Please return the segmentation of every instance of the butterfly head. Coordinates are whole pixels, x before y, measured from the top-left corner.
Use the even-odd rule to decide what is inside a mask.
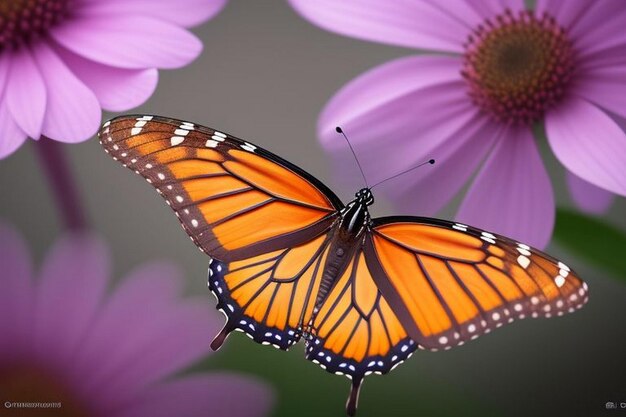
[[[374,202],[374,197],[369,188],[364,188],[360,190],[355,194],[355,195],[358,202],[359,203],[363,205],[368,206],[372,205]]]

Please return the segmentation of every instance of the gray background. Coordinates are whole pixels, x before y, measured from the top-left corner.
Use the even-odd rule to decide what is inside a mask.
[[[387,376],[369,378],[362,392],[359,416],[464,415],[541,416],[553,415],[586,416],[611,414],[626,416],[626,411],[603,412],[605,401],[626,401],[624,346],[626,339],[626,287],[603,271],[589,266],[553,244],[548,251],[572,264],[591,286],[591,301],[581,312],[561,318],[518,322],[450,352],[416,354],[411,361]],[[189,67],[161,74],[155,96],[134,112],[167,115],[209,125],[262,146],[301,166],[334,188],[341,182],[332,176],[329,160],[315,138],[315,125],[320,110],[334,92],[350,80],[374,66],[416,51],[360,41],[327,33],[302,20],[282,1],[231,1],[217,18],[194,30],[206,45],[202,56]],[[205,285],[206,257],[193,246],[162,199],[144,181],[107,157],[95,139],[85,143],[66,147],[93,227],[108,241],[113,255],[116,277],[148,259],[165,258],[178,262],[185,269],[189,293],[203,294],[212,302]],[[260,347],[239,334],[230,338],[223,352],[198,365],[196,369],[236,369],[261,376],[274,384],[278,396],[275,415],[342,415],[348,381],[327,373],[304,360],[301,347],[286,353]],[[0,162],[1,218],[15,225],[25,235],[38,261],[61,230],[55,204],[30,142],[10,158]],[[543,154],[556,185],[557,200],[561,206],[571,205],[563,188],[563,171],[543,142]],[[623,230],[626,204],[622,198],[606,217]],[[373,211],[374,215],[394,214],[381,194]],[[338,194],[346,201],[353,193],[338,188]],[[449,217],[453,212],[450,206],[440,216]],[[352,180],[355,190],[361,183]]]

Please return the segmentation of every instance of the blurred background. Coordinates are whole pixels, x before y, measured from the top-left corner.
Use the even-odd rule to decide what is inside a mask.
[[[597,224],[582,219],[564,216],[556,220],[559,233],[591,246],[599,253],[595,262],[555,240],[546,250],[577,270],[590,286],[590,302],[580,311],[560,318],[517,322],[459,348],[437,353],[418,351],[411,360],[388,375],[368,377],[361,392],[359,416],[566,416],[626,415],[626,410],[605,410],[606,401],[626,402],[626,359],[623,352],[626,341],[626,280],[618,267],[607,268],[603,260],[624,256],[625,246],[615,246],[616,239],[597,240]],[[232,0],[216,18],[194,30],[204,44],[204,52],[193,64],[174,72],[162,71],[155,95],[135,112],[166,115],[208,125],[258,144],[288,159],[324,181],[347,201],[361,184],[358,177],[342,182],[333,177],[329,160],[316,140],[315,125],[321,108],[338,89],[364,71],[394,58],[416,53],[412,50],[369,43],[331,34],[304,21],[283,1],[252,2]],[[195,248],[162,198],[140,178],[109,158],[95,139],[84,143],[66,147],[91,223],[112,248],[116,277],[148,259],[165,258],[178,262],[186,272],[188,293],[205,295],[208,304],[215,302],[206,286],[207,257]],[[210,361],[197,363],[193,369],[229,369],[257,375],[272,385],[278,394],[273,416],[343,416],[349,380],[327,373],[304,358],[302,343],[287,353],[253,343],[237,332]],[[61,230],[56,205],[34,151],[35,142],[31,141],[14,155],[0,163],[1,217],[23,232],[39,260]],[[564,172],[544,143],[540,143],[556,189],[558,207],[572,207],[564,187]],[[626,202],[620,198],[602,221],[620,230],[626,229]],[[372,210],[375,216],[418,213],[393,213],[381,194]],[[453,215],[456,200],[439,215],[445,219]],[[351,183],[352,189],[338,188],[338,183]],[[207,334],[207,349],[212,335]]]

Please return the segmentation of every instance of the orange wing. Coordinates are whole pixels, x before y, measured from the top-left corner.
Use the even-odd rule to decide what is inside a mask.
[[[364,251],[360,248],[356,252],[341,277],[337,280],[324,300],[318,307],[314,316],[307,327],[308,337],[306,349],[306,357],[329,372],[348,376],[352,381],[352,388],[347,407],[348,415],[354,415],[356,408],[359,388],[364,377],[372,373],[386,374],[410,356],[417,346],[409,336],[380,290],[376,286],[366,262]]]
[[[376,283],[405,327],[410,337],[423,347],[433,350],[447,349],[475,338],[517,318],[561,315],[581,307],[587,300],[587,286],[564,264],[535,249],[510,239],[461,224],[426,218],[393,218],[377,219],[365,245],[366,257]]]
[[[256,146],[212,129],[188,122],[154,116],[123,116],[105,123],[99,133],[100,140],[106,151],[115,159],[142,176],[155,187],[173,209],[193,241],[207,254],[223,261],[241,260],[308,241],[326,230],[337,216],[337,211],[343,207],[339,199],[314,177],[275,155]]]
[[[209,270],[209,287],[218,300],[217,308],[227,316],[227,323],[211,345],[214,350],[218,349],[231,331],[236,330],[244,332],[257,342],[286,350],[300,339],[303,325],[310,320],[319,288],[332,234],[332,229],[313,240],[295,247],[278,250],[242,260],[225,263],[216,260],[212,261]]]

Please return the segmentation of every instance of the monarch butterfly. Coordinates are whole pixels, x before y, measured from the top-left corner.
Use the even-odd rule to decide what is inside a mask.
[[[567,265],[523,243],[459,223],[423,217],[395,217],[371,218],[367,208],[375,201],[369,188],[358,190],[354,200],[345,205],[324,184],[300,168],[259,147],[216,130],[188,122],[155,116],[121,116],[105,123],[98,134],[105,151],[151,183],[170,205],[194,243],[211,258],[207,284],[217,299],[217,307],[227,318],[226,324],[210,345],[217,350],[232,331],[240,330],[259,343],[286,350],[304,337],[306,357],[327,371],[346,376],[353,382],[346,406],[348,415],[355,415],[360,386],[367,375],[388,373],[418,349],[445,350],[462,344],[517,318],[560,315],[581,307],[588,299],[586,286]]]

